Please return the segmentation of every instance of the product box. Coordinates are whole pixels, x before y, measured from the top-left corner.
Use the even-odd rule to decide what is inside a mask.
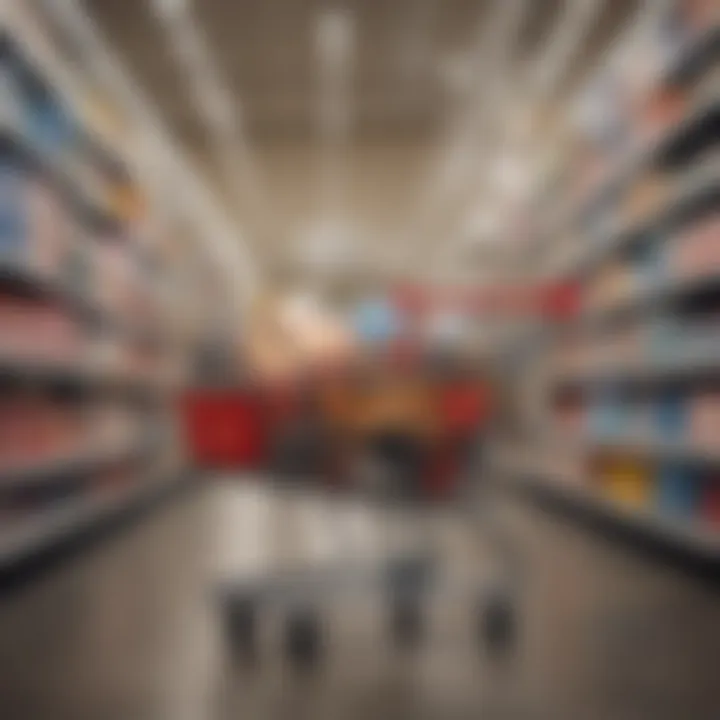
[[[710,451],[715,450],[720,433],[720,391],[712,389],[705,389],[691,396],[689,403],[689,414],[688,437],[691,444],[699,448],[706,448]]]
[[[689,420],[689,403],[685,393],[680,391],[666,391],[660,393],[654,403],[653,414],[653,433],[658,440],[674,443],[684,442],[687,437]]]
[[[95,256],[95,273],[96,281],[95,286],[99,303],[104,310],[113,316],[119,318],[127,317],[129,303],[132,291],[132,278],[127,246],[117,238],[98,241]]]
[[[706,276],[716,274],[720,277],[720,214],[715,214],[696,223],[677,234],[667,246],[667,261],[668,269],[672,276],[680,279]]]
[[[81,411],[76,407],[65,405],[39,395],[18,394],[0,400],[0,468],[7,470],[21,468],[30,468],[66,459],[81,452],[87,447],[85,443],[87,428]]]
[[[71,315],[67,309],[56,303],[6,294],[1,294],[0,299],[0,356],[17,358],[41,362],[63,361],[80,358],[86,349],[85,335],[78,319]]]
[[[0,261],[28,268],[35,272],[56,277],[60,272],[67,248],[68,238],[68,218],[62,201],[55,189],[37,173],[17,159],[0,155]]]
[[[653,468],[649,465],[632,458],[613,458],[601,463],[597,477],[601,488],[607,497],[623,505],[639,509],[650,507],[653,491]]]
[[[703,485],[701,476],[697,470],[680,464],[670,463],[663,463],[658,469],[656,496],[656,504],[660,512],[667,515],[692,521],[698,513]]]

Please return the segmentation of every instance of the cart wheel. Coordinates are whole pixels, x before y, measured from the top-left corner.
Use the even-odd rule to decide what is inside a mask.
[[[497,653],[510,650],[516,638],[517,622],[515,605],[511,596],[503,592],[497,592],[488,597],[483,598],[478,608],[478,641],[481,648],[486,649],[493,653]]]
[[[285,627],[284,648],[286,656],[298,667],[309,667],[317,664],[321,656],[322,648],[322,632],[320,618],[315,610],[304,608],[306,609],[292,611],[287,617]]]
[[[422,600],[419,595],[395,597],[391,600],[390,617],[390,635],[395,647],[401,650],[416,650],[423,640],[425,635],[426,626]]]
[[[257,602],[254,598],[247,596],[229,596],[226,601],[225,613],[226,617],[226,628],[230,645],[234,655],[248,659],[255,659],[257,652],[257,625],[258,611]]]

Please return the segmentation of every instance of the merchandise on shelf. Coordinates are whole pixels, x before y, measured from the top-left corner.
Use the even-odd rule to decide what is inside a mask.
[[[628,189],[619,202],[619,207],[618,211],[621,227],[630,228],[638,226],[642,223],[653,219],[668,200],[672,186],[667,175],[656,172],[651,172],[635,181]]]
[[[653,469],[648,464],[633,457],[607,457],[601,459],[597,467],[597,481],[603,494],[610,499],[622,505],[640,509],[648,508],[651,504],[653,493]]]
[[[564,436],[577,437],[581,435],[584,430],[586,421],[586,410],[582,398],[574,397],[568,398],[560,398],[556,403],[554,407],[554,413],[555,425],[560,434]]]
[[[128,317],[130,310],[129,306],[132,290],[132,269],[126,244],[115,237],[97,242],[97,249],[94,254],[95,260],[95,284],[96,296],[101,307],[115,318],[119,319]]]
[[[678,233],[667,245],[666,249],[668,272],[676,279],[698,278],[714,274],[720,274],[720,214],[716,213],[691,224]]]
[[[687,437],[688,417],[688,406],[684,392],[670,389],[662,391],[654,401],[653,424],[653,434],[661,442],[665,441],[680,443]]]
[[[656,506],[659,511],[673,517],[693,522],[698,514],[703,484],[701,475],[698,470],[679,463],[663,463],[658,469],[656,489]]]
[[[700,504],[700,515],[702,519],[715,529],[720,529],[720,478],[717,473],[712,473],[707,476],[706,481],[702,489]]]
[[[638,285],[638,281],[635,270],[632,266],[618,259],[605,265],[594,277],[589,280],[585,293],[585,305],[587,310],[593,311],[611,308],[632,297],[635,293]]]
[[[655,231],[648,234],[645,239],[646,241],[632,251],[628,261],[632,266],[635,283],[634,290],[637,297],[642,298],[643,294],[661,286],[666,281],[667,275],[666,259],[662,249],[664,237],[662,232]]]
[[[649,434],[651,426],[651,408],[647,402],[638,400],[630,401],[619,391],[604,390],[598,392],[591,396],[588,413],[589,417],[589,429],[591,436],[603,439],[623,439],[628,440],[639,439],[640,441]]]
[[[133,412],[131,408],[115,402],[100,404],[89,411],[90,419],[91,443],[94,447],[105,448],[122,448],[129,447],[133,440],[139,439],[138,427],[140,418],[137,412]]]
[[[688,413],[688,433],[690,442],[694,446],[711,450],[716,446],[718,437],[720,437],[720,390],[703,388],[690,398]]]
[[[20,468],[29,468],[64,460],[90,449],[86,441],[88,428],[86,418],[78,407],[61,403],[44,396],[19,395],[0,397],[0,472]]]
[[[63,362],[71,360],[79,361],[83,356],[86,349],[84,330],[78,318],[66,308],[51,300],[27,298],[10,294],[0,294],[0,358],[14,358],[38,363]]]
[[[636,147],[647,148],[655,144],[684,118],[691,104],[692,96],[688,90],[659,86],[639,103],[637,115],[633,120],[635,133],[634,142]]]
[[[0,262],[20,266],[45,275],[59,276],[69,246],[69,222],[63,204],[54,187],[18,155],[0,149]]]

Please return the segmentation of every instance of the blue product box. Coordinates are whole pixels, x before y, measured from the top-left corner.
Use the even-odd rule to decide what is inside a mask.
[[[27,248],[28,230],[28,219],[26,209],[26,197],[27,171],[14,159],[8,156],[0,154],[0,259],[7,261],[21,261]]]
[[[656,491],[657,495],[656,500],[659,510],[665,514],[680,518],[691,519],[697,515],[702,493],[703,481],[700,473],[691,467],[673,463],[667,463],[659,466]]]
[[[687,399],[682,393],[673,391],[666,391],[657,398],[654,415],[654,431],[659,439],[671,442],[681,442],[685,437],[688,420],[688,404]]]

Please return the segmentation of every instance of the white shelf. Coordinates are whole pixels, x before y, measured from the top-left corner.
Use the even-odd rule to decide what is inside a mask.
[[[602,450],[612,450],[645,456],[649,456],[670,461],[683,461],[695,464],[712,465],[720,465],[720,449],[709,446],[693,445],[687,442],[680,442],[665,440],[655,437],[626,434],[618,437],[598,436],[587,434],[578,434],[561,437],[557,436],[548,441],[548,446],[555,447],[561,450],[570,446],[575,450],[586,453]]]
[[[654,361],[641,361],[633,363],[614,363],[585,370],[565,373],[556,375],[554,381],[555,386],[582,386],[602,383],[623,384],[656,383],[706,377],[711,374],[720,376],[720,355],[716,349],[705,353],[682,357],[668,358],[662,362]]]

